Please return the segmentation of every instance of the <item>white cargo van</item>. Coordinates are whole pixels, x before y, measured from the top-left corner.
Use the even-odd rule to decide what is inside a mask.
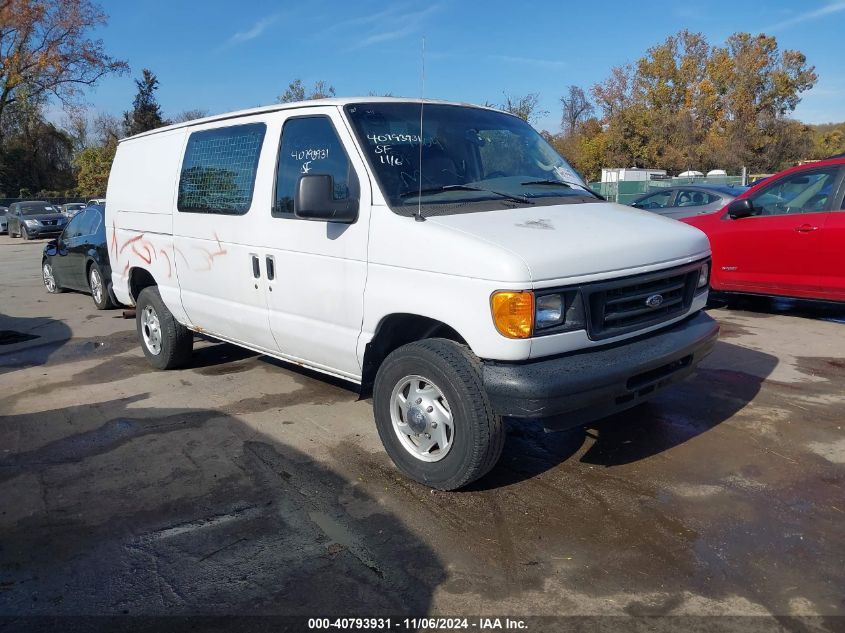
[[[359,384],[372,397],[377,428],[390,458],[411,478],[440,489],[456,489],[484,475],[497,462],[504,440],[502,417],[544,418],[555,428],[579,425],[640,403],[666,385],[688,375],[716,341],[719,327],[702,310],[707,300],[710,250],[705,234],[676,221],[607,202],[597,196],[535,130],[518,118],[492,109],[439,101],[363,98],[285,104],[191,121],[125,139],[119,144],[108,185],[107,225],[114,293],[120,302],[137,306],[137,328],[143,352],[155,368],[168,369],[188,364],[195,331]]]

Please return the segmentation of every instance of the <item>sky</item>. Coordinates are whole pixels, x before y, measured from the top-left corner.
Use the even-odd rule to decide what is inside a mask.
[[[712,44],[722,44],[731,33],[742,31],[775,35],[781,48],[801,50],[820,77],[815,87],[805,95],[793,116],[808,123],[845,121],[845,55],[845,0],[808,0],[664,2],[599,2],[428,1],[398,0],[394,2],[314,0],[291,2],[208,0],[201,2],[100,0],[110,22],[95,33],[102,38],[109,55],[129,61],[131,75],[106,78],[86,96],[92,110],[119,114],[130,107],[136,89],[132,80],[149,67],[161,81],[157,96],[166,117],[191,108],[217,113],[274,103],[292,79],[300,78],[308,85],[323,78],[336,88],[338,96],[359,96],[374,92],[482,103],[502,103],[504,92],[514,95],[539,92],[542,109],[549,111],[536,125],[554,132],[560,129],[560,97],[571,83],[587,88],[607,77],[611,67],[637,60],[647,49],[683,28],[703,33]],[[423,89],[422,56],[423,37],[425,41],[425,80]]]

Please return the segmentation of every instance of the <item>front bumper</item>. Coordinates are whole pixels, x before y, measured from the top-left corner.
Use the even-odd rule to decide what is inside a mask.
[[[641,403],[663,388],[688,376],[699,362],[712,350],[718,338],[719,325],[703,311],[665,329],[612,345],[521,363],[484,362],[482,374],[484,386],[494,411],[501,415],[520,418],[543,418],[566,415],[560,420],[549,421],[548,427],[561,429],[579,426]]]
[[[60,235],[65,227],[65,223],[61,225],[53,226],[41,226],[33,227],[27,226],[26,228],[30,237],[35,238]]]

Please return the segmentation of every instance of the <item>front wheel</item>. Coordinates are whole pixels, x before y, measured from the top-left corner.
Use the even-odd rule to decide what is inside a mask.
[[[88,273],[89,286],[93,300],[97,309],[102,310],[110,309],[115,307],[110,295],[108,285],[104,280],[103,276],[97,264],[92,264]]]
[[[20,227],[20,234],[21,238],[25,241],[29,240],[30,238],[28,231],[25,225],[24,225]]]
[[[176,320],[163,302],[156,286],[150,286],[142,290],[138,298],[136,308],[136,327],[143,351],[147,359],[155,368],[164,370],[176,368],[185,365],[190,357],[193,343],[193,336],[190,330]]]
[[[493,414],[482,383],[480,362],[466,346],[447,339],[427,339],[402,346],[390,354],[381,365],[376,376],[373,393],[374,413],[378,431],[386,451],[400,470],[416,481],[440,490],[452,490],[465,486],[490,471],[501,455],[505,434],[501,418]]]
[[[63,292],[63,288],[57,282],[54,271],[50,262],[45,260],[42,264],[42,276],[45,287],[48,293],[55,294]]]

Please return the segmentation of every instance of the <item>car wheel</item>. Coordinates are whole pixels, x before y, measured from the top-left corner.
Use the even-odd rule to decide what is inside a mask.
[[[136,327],[143,351],[147,359],[155,368],[164,370],[176,368],[186,364],[191,354],[193,342],[193,333],[174,318],[163,302],[156,286],[150,286],[142,290],[138,298],[136,308]]]
[[[400,347],[387,357],[377,372],[373,393],[374,414],[379,435],[386,451],[398,468],[409,477],[428,486],[442,490],[452,490],[465,486],[490,471],[501,455],[505,434],[501,417],[494,415],[482,383],[480,362],[466,346],[447,339],[427,339]]]
[[[105,281],[101,272],[97,264],[91,264],[88,275],[89,288],[94,302],[98,310],[102,310],[111,309],[115,307],[110,295],[108,282]]]
[[[27,229],[25,225],[23,225],[20,229],[21,233],[20,234],[22,239],[26,241],[30,239]]]
[[[50,294],[57,294],[63,292],[63,288],[58,283],[55,276],[51,263],[45,260],[42,264],[42,276],[45,287]]]

